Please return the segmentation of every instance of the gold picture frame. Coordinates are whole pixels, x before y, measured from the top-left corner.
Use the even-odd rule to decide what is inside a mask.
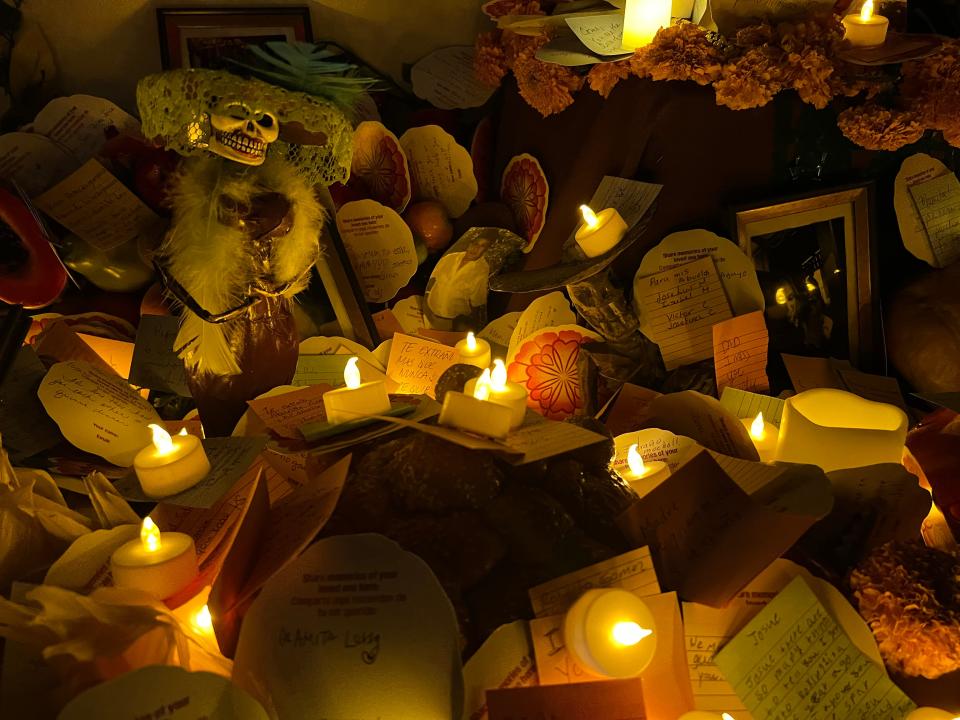
[[[873,249],[873,184],[865,183],[733,208],[732,227],[738,245],[757,270],[767,305],[765,314],[771,333],[770,351],[844,358],[862,369],[876,369],[882,366],[882,359],[878,357],[879,304],[874,292],[876,285],[876,261]],[[776,337],[777,322],[784,328],[780,338]]]

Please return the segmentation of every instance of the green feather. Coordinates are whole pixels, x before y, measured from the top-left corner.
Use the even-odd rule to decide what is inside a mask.
[[[325,99],[346,111],[352,112],[360,96],[370,90],[377,82],[374,78],[356,76],[357,66],[350,63],[328,59],[341,54],[341,50],[303,42],[270,41],[261,46],[251,45],[247,48],[260,63],[251,65],[231,59],[232,63],[250,72],[254,77],[286,89],[302,92]]]

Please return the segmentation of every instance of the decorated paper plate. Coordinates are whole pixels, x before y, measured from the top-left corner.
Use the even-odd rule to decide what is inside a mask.
[[[399,212],[403,211],[411,197],[411,182],[407,160],[397,137],[378,121],[364,121],[355,129],[353,140],[354,150],[351,168],[351,185],[355,183],[363,186],[370,198]]]
[[[501,198],[512,210],[521,235],[526,239],[527,243],[523,250],[527,253],[531,250],[543,229],[547,213],[549,197],[549,186],[545,175],[537,159],[525,153],[511,158],[504,171],[501,180]]]

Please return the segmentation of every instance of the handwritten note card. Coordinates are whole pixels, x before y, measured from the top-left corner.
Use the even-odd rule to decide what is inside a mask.
[[[135,454],[152,441],[148,424],[161,422],[154,408],[125,381],[117,375],[81,361],[70,361],[56,364],[49,371],[40,385],[37,394],[47,413],[57,424],[66,439],[79,449],[96,454],[114,464],[123,467],[132,465]]]
[[[716,656],[717,664],[755,720],[791,720],[798,717],[820,720],[843,718],[850,720],[900,720],[916,706],[892,683],[881,666],[874,664],[858,650],[817,598],[805,580],[796,578],[731,640]]]
[[[336,221],[352,266],[360,283],[364,297],[369,302],[381,303],[390,300],[410,279],[416,271],[418,263],[411,230],[396,211],[373,200],[360,200],[344,204],[338,211]]]
[[[232,679],[252,693],[266,693],[277,716],[407,720],[462,717],[462,682],[456,616],[444,591],[425,563],[382,536],[366,534],[325,538],[317,542],[267,582],[243,619]]]
[[[583,15],[566,18],[565,22],[588,49],[599,55],[618,55],[629,54],[630,50],[625,50],[622,45],[624,13],[616,13]]]
[[[909,191],[915,202],[927,234],[937,267],[945,267],[960,258],[960,183],[955,173],[948,173],[927,181],[909,186]]]
[[[425,394],[433,398],[435,385],[443,372],[458,361],[459,355],[455,348],[418,337],[398,333],[394,336],[387,366],[388,388],[390,392],[401,394]]]
[[[660,589],[649,548],[644,546],[531,588],[529,593],[535,616],[541,617],[565,612],[582,593],[593,588],[615,587],[631,591],[642,597],[659,593]]]
[[[756,311],[717,323],[713,327],[713,350],[718,391],[730,386],[754,392],[769,390],[769,383],[766,373],[767,355],[769,336],[762,311]]]
[[[248,401],[248,405],[270,430],[285,438],[298,439],[302,437],[298,427],[310,422],[326,421],[326,414],[323,402],[323,395],[331,389],[331,385],[311,385],[300,390],[263,397]],[[318,356],[322,357],[337,357],[335,356]]]
[[[455,46],[439,49],[423,58],[413,65],[410,72],[410,77],[414,92],[417,96],[429,102],[435,107],[443,109],[462,109],[482,106],[493,93],[493,88],[479,81],[473,71],[475,50],[473,46]]]
[[[174,350],[174,343],[179,330],[179,320],[173,316],[144,315],[140,319],[135,340],[129,378],[131,384],[155,390],[174,393],[183,397],[191,397],[187,382],[183,363]]]
[[[727,386],[723,391],[720,398],[720,405],[740,419],[755,418],[758,412],[762,412],[765,421],[779,427],[784,405],[784,401],[778,398],[750,392]]]
[[[537,684],[537,670],[533,655],[526,621],[519,620],[503,626],[494,631],[466,663],[463,668],[465,699],[464,711],[461,720],[487,720],[486,691],[492,688],[526,687]]]
[[[162,221],[145,205],[96,160],[91,159],[78,170],[39,197],[35,198],[35,205],[94,247],[106,251],[141,237],[151,237],[162,231]]]
[[[731,309],[712,259],[708,257],[688,264],[636,280],[635,290],[647,316],[650,339],[659,345],[667,370],[709,358],[713,352],[712,325],[732,317]]]

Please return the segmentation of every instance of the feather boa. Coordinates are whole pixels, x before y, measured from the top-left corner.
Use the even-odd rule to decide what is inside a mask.
[[[304,272],[317,258],[324,213],[311,188],[289,165],[280,160],[267,160],[262,166],[246,168],[227,163],[218,157],[187,160],[171,195],[174,212],[173,222],[161,249],[168,271],[204,309],[212,313],[220,313],[240,305],[256,283],[258,272],[249,250],[250,239],[241,230],[223,225],[218,220],[219,200],[224,195],[246,205],[258,194],[273,192],[281,193],[290,203],[293,222],[290,232],[274,240],[270,256],[271,281],[279,285],[304,277],[283,294],[290,297],[304,288],[310,277]],[[206,322],[184,307],[175,347],[191,372],[233,375],[242,373],[234,351],[243,345],[230,342],[230,328],[236,321],[214,324]]]

